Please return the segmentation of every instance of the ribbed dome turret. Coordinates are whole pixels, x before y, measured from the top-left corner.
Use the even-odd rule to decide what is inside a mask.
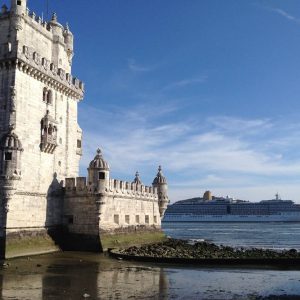
[[[133,183],[142,185],[143,184],[141,180],[140,179],[138,170],[135,175],[135,177]]]
[[[90,162],[89,167],[91,169],[96,169],[109,170],[109,166],[107,162],[103,159],[102,153],[100,149],[98,149],[95,158]]]
[[[58,21],[57,15],[55,11],[54,13],[53,11],[51,19],[49,23],[53,26],[53,25],[56,26],[63,27]]]
[[[1,138],[0,143],[0,149],[3,150],[16,150],[23,151],[22,145],[21,142],[18,137],[14,132],[10,131]]]
[[[153,181],[153,185],[163,184],[167,184],[167,181],[162,172],[162,168],[163,167],[159,166],[157,175],[154,179]]]
[[[54,35],[63,36],[64,28],[58,21],[57,14],[54,12],[52,15],[51,21],[48,24],[52,27],[52,31]]]

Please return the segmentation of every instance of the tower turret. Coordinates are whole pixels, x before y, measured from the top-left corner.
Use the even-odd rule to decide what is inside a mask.
[[[135,177],[133,181],[133,183],[135,183],[137,185],[142,185],[143,184],[140,178],[139,172],[137,171],[135,175]]]
[[[13,13],[19,15],[25,15],[27,7],[27,0],[11,0],[11,13]]]
[[[162,218],[164,214],[166,209],[169,202],[168,193],[168,188],[167,181],[162,172],[162,170],[161,166],[159,166],[157,175],[154,179],[152,185],[157,188],[158,198],[159,209],[161,218]]]
[[[51,21],[49,23],[52,28],[53,35],[59,40],[62,39],[64,30],[64,27],[59,23],[57,18],[57,14],[54,12],[52,15]]]
[[[17,188],[18,183],[21,178],[21,154],[23,151],[22,145],[17,135],[13,131],[13,127],[11,127],[8,133],[3,136],[0,141],[0,189],[1,193],[0,194],[1,200],[7,212],[9,207],[8,201],[14,194]]]
[[[67,23],[63,33],[65,45],[66,45],[66,50],[68,57],[70,65],[71,64],[73,56],[74,55],[73,50],[74,38],[72,32],[70,31],[68,23]]]
[[[88,183],[92,190],[98,193],[102,193],[109,188],[109,166],[107,162],[103,159],[102,153],[100,149],[98,149],[95,158],[90,162],[88,170]]]

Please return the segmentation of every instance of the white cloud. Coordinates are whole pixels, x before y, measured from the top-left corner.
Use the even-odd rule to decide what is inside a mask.
[[[129,70],[133,71],[134,72],[147,72],[155,70],[158,66],[159,65],[146,65],[148,66],[137,64],[135,59],[130,58],[129,60],[128,58],[128,66]]]
[[[296,23],[300,23],[300,19],[292,15],[286,11],[280,8],[276,7],[275,8],[273,7],[257,4],[255,4],[262,8],[271,12],[273,12],[283,17],[288,20]]]
[[[184,79],[170,83],[164,87],[163,86],[162,91],[170,90],[172,89],[181,88],[192,85],[198,84],[202,84],[206,82],[209,76],[203,75],[202,76],[191,78]]]
[[[106,111],[86,106],[80,114],[84,129],[85,152],[81,164],[83,171],[95,154],[95,150],[100,146],[104,151],[104,155],[111,166],[112,176],[126,180],[133,178],[134,172],[138,169],[145,183],[151,183],[159,164],[162,164],[170,185],[170,191],[172,198],[178,200],[192,195],[197,196],[202,189],[211,189],[215,192],[230,194],[240,198],[255,199],[265,186],[264,197],[277,191],[275,187],[282,187],[282,192],[286,188],[292,187],[289,191],[300,191],[300,186],[292,185],[300,176],[300,155],[291,158],[289,149],[299,148],[300,142],[294,138],[299,131],[299,124],[280,120],[262,119],[244,119],[225,116],[210,117],[201,121],[191,118],[187,121],[175,122],[169,121],[168,115],[181,113],[179,108],[161,105],[155,108],[151,105],[143,105],[126,109],[115,108]],[[295,127],[295,131],[289,129]],[[247,196],[245,191],[250,192]]]
[[[271,8],[269,9],[284,17],[289,20],[299,23],[300,23],[300,20],[299,19],[295,17],[283,10],[279,8]]]

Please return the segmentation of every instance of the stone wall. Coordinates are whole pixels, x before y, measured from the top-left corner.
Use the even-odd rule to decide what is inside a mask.
[[[0,16],[0,139],[12,130],[22,145],[21,159],[13,165],[13,158],[11,163],[20,173],[20,177],[16,183],[14,192],[8,198],[5,194],[4,186],[10,186],[10,179],[4,173],[0,182],[0,236],[6,248],[17,249],[21,240],[27,241],[27,253],[34,251],[31,244],[33,240],[39,241],[43,249],[54,248],[50,240],[56,228],[61,227],[63,222],[63,182],[65,178],[78,175],[82,147],[78,148],[78,142],[82,134],[77,122],[77,104],[83,98],[84,88],[83,83],[71,75],[71,71],[73,52],[73,36],[69,29],[59,24],[55,14],[50,22],[45,22],[33,12],[28,11],[25,0],[20,5],[12,1],[12,12],[3,7]],[[49,136],[44,136],[45,128],[44,123],[51,124],[51,131],[46,131]],[[43,148],[43,143],[50,144],[50,148]],[[5,160],[2,156],[0,164]]]
[[[142,233],[148,231],[160,231],[161,220],[159,212],[157,191],[154,188],[118,180],[110,179],[109,189],[103,193],[95,193],[87,182],[85,177],[77,178],[66,178],[64,205],[64,222],[70,233],[79,235],[96,236],[102,237],[107,234],[113,234]]]

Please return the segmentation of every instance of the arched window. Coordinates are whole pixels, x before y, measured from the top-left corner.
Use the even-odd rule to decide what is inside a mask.
[[[48,90],[47,97],[47,102],[46,100],[47,104],[52,104],[53,96],[53,94],[51,90]]]
[[[48,92],[47,94],[47,88],[44,88],[43,91],[43,101],[46,102],[47,102],[47,96]]]
[[[56,121],[53,119],[49,113],[49,110],[47,110],[46,114],[42,120],[41,121],[41,143],[40,145],[41,151],[52,154],[57,146],[56,139],[57,141],[57,133],[58,129],[56,125]]]
[[[48,130],[48,134],[51,135],[52,135],[53,129],[51,124],[50,123]]]

